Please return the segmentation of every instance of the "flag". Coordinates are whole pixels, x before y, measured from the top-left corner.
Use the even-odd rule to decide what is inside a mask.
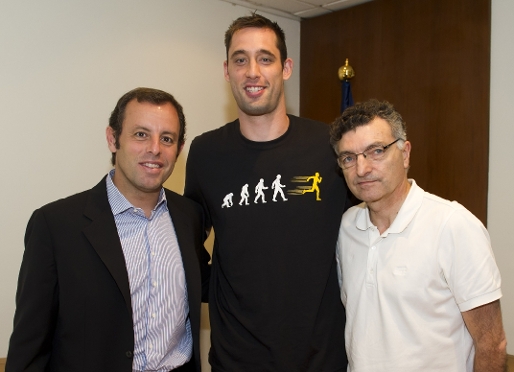
[[[354,103],[351,91],[351,85],[349,80],[344,78],[341,82],[341,102],[340,111],[341,113],[347,108],[354,105]]]

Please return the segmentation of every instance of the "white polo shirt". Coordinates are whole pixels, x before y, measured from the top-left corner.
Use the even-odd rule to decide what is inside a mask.
[[[423,191],[413,180],[409,180],[411,188],[407,197],[392,225],[381,236],[370,220],[365,202],[350,209],[343,215],[337,249],[337,257],[342,301],[346,308],[347,321],[345,333],[347,354],[349,361],[348,371],[357,372],[472,371],[474,354],[473,342],[460,313],[501,298],[501,280],[491,247],[488,232],[480,221],[459,203],[448,201]]]

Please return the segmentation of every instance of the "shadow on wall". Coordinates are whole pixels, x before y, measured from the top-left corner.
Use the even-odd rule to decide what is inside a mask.
[[[181,153],[178,158],[175,164],[175,167],[171,176],[164,182],[164,187],[177,193],[182,195],[184,190],[185,179],[186,153]]]
[[[208,304],[204,303],[202,304],[201,313],[200,340],[200,344],[201,362],[202,372],[211,372],[211,368],[208,359],[208,355],[210,347],[210,326],[208,308]],[[212,253],[214,241],[214,231],[211,230],[211,232],[208,238],[205,242],[205,246],[212,258]]]
[[[224,108],[225,110],[225,123],[220,123],[219,127],[220,126],[233,121],[238,117],[238,112],[237,105],[234,100],[230,86],[230,83],[227,82],[225,85],[225,95],[227,98],[226,104]]]

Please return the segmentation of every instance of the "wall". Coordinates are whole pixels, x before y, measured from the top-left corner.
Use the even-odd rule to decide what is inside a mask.
[[[136,86],[148,86],[170,91],[184,107],[188,126],[186,147],[167,186],[179,192],[183,191],[184,167],[190,141],[198,134],[217,127],[236,117],[236,108],[231,97],[230,89],[223,77],[222,63],[225,58],[223,35],[232,20],[242,15],[248,15],[251,10],[219,1],[189,0],[108,0],[94,0],[74,2],[28,0],[23,2],[0,0],[0,126],[3,136],[0,140],[0,158],[2,162],[0,204],[4,212],[0,214],[0,233],[2,237],[0,272],[0,356],[5,356],[11,331],[17,276],[23,252],[23,237],[26,224],[33,210],[46,203],[94,186],[110,168],[110,154],[107,148],[104,134],[107,120],[119,97]],[[286,31],[290,56],[299,62],[299,22],[268,14],[271,19],[277,20]],[[289,111],[298,115],[299,63],[286,87]]]
[[[471,7],[468,0],[376,0],[365,4],[302,22],[301,29],[301,114],[330,123],[339,114],[340,86],[337,71],[347,57],[357,73],[351,81],[355,102],[376,98],[392,102],[406,120],[408,136],[413,145],[410,174],[423,189],[451,200],[457,200],[463,204],[485,223],[487,218],[487,166],[489,110],[490,0],[476,0]]]
[[[492,0],[491,81],[491,97],[489,171],[488,225],[496,257],[502,276],[502,285],[503,295],[502,302],[503,319],[507,337],[510,342],[507,347],[509,354],[514,355],[514,254],[513,241],[510,235],[513,220],[512,213],[514,209],[514,170],[513,159],[510,154],[514,141],[514,129],[512,111],[514,103],[514,75],[512,69],[514,65],[514,45],[511,40],[514,33],[514,2],[510,0]]]

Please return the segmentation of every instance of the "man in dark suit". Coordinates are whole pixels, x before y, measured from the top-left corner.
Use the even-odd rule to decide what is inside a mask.
[[[25,237],[25,251],[19,277],[13,333],[11,337],[6,367],[7,372],[30,371],[116,371],[200,371],[199,340],[201,293],[201,270],[208,277],[207,256],[203,248],[203,221],[200,210],[194,202],[163,188],[162,184],[171,175],[177,158],[184,144],[185,120],[181,105],[169,94],[155,89],[137,88],[121,97],[110,118],[106,133],[114,169],[92,189],[49,204],[35,211],[29,221]]]

